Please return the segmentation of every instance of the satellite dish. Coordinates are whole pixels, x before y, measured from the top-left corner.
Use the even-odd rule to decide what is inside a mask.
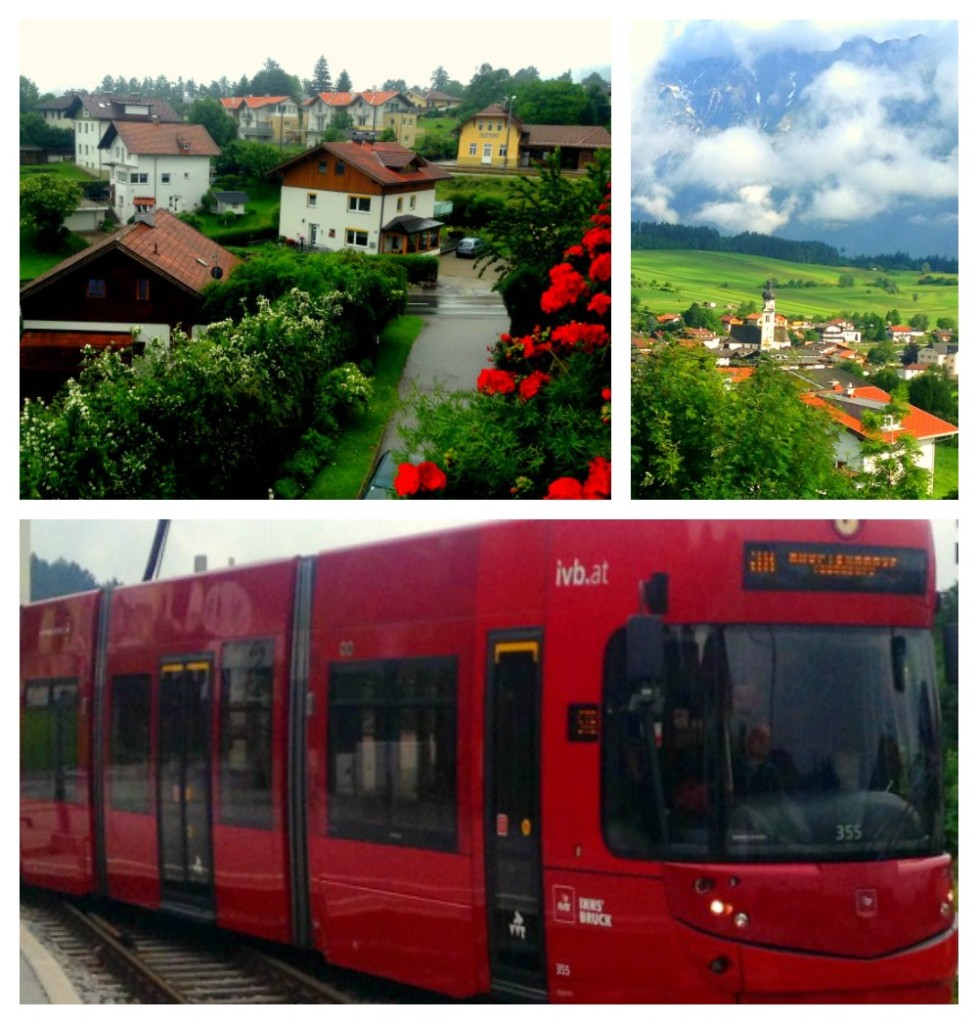
[[[220,280],[223,276],[223,269],[219,266],[216,265],[211,268],[210,275],[214,280]]]

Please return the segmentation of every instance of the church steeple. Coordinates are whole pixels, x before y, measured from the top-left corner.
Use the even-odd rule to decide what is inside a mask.
[[[769,278],[762,293],[764,304],[761,320],[761,338],[760,347],[761,351],[767,351],[776,348],[775,337],[775,324],[776,320],[775,303],[775,295],[771,281]]]

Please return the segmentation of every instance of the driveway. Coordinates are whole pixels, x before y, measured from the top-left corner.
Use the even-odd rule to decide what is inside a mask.
[[[480,278],[472,260],[457,258],[453,252],[442,256],[437,288],[429,290],[414,289],[408,301],[407,313],[424,316],[425,323],[412,348],[400,384],[400,399],[407,400],[416,385],[422,391],[432,392],[439,385],[446,391],[474,390],[479,372],[490,365],[487,351],[510,326],[502,299],[491,288],[496,276],[488,273]],[[410,409],[403,407],[392,418],[385,431],[380,450],[400,447],[401,443],[397,430],[400,425],[413,422]]]

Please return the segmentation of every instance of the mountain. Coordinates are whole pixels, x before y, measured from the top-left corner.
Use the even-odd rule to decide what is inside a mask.
[[[650,69],[632,103],[637,113],[633,138],[633,217],[643,219],[710,225],[726,233],[751,230],[788,237],[816,239],[853,253],[899,250],[957,257],[957,45],[923,34],[877,41],[866,35],[855,35],[830,49],[773,43],[766,37],[725,36],[724,23],[698,23],[705,26],[676,41]]]

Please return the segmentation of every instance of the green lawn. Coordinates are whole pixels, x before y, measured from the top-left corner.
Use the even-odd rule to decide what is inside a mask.
[[[693,303],[716,302],[721,313],[746,301],[754,301],[760,309],[763,283],[771,277],[781,283],[776,289],[777,311],[791,317],[826,320],[844,311],[883,314],[896,307],[904,324],[918,312],[927,316],[933,329],[939,316],[958,320],[958,286],[919,284],[920,272],[892,271],[886,275],[899,290],[892,294],[875,285],[880,272],[855,268],[796,263],[740,254],[682,250],[633,250],[631,263],[633,295],[652,311],[659,314],[685,311]],[[838,283],[841,273],[853,274],[854,287],[840,287]],[[786,281],[803,281],[803,287],[787,287]]]
[[[226,238],[231,237],[230,244],[234,244],[234,237],[245,231],[274,229],[275,236],[278,232],[279,209],[280,203],[280,186],[269,182],[251,182],[244,189],[248,196],[244,215],[226,217],[198,211],[195,215],[200,219],[202,233],[220,243]]]
[[[958,459],[959,451],[958,446],[942,440],[936,444],[934,482],[932,497],[936,499],[941,499],[958,490]]]
[[[347,425],[337,446],[333,462],[321,471],[304,497],[310,499],[357,499],[373,465],[386,424],[397,408],[399,402],[398,387],[411,348],[423,326],[423,318],[416,316],[402,316],[390,322],[382,331],[376,369],[372,379],[373,391],[368,409],[355,424]]]

